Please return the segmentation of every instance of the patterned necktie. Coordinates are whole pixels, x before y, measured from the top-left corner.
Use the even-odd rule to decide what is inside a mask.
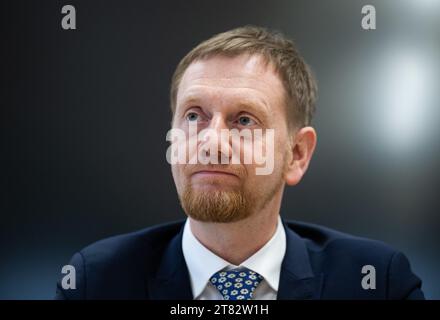
[[[216,288],[221,294],[225,300],[251,300],[255,289],[260,284],[263,279],[263,277],[257,273],[248,269],[236,269],[220,271],[215,273],[210,279],[211,284],[215,286]]]

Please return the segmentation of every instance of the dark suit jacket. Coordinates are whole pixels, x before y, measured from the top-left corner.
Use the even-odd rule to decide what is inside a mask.
[[[408,260],[403,254],[380,242],[347,235],[327,228],[311,224],[283,221],[286,234],[286,252],[282,265],[277,299],[424,299],[420,279],[412,273]],[[182,251],[183,221],[151,227],[134,233],[117,236],[94,243],[74,255],[70,263],[76,270],[76,289],[62,289],[59,281],[57,287],[56,299],[193,299],[188,272]],[[361,273],[363,265],[371,265],[375,267],[376,289],[364,290],[361,284],[362,279],[366,274]]]

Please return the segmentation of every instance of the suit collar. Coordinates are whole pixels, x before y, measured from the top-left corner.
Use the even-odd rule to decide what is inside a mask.
[[[283,224],[286,232],[286,253],[281,268],[280,283],[277,298],[279,300],[289,300],[298,299],[302,300],[309,299],[317,299],[320,297],[323,277],[320,275],[314,275],[310,262],[309,255],[303,239],[289,227],[289,223],[283,220]]]
[[[182,247],[183,223],[179,233],[175,237],[174,236],[165,250],[162,260],[159,264],[158,270],[156,276],[151,279],[148,283],[149,298],[153,300],[192,300],[193,298],[190,284],[189,273],[183,256]]]
[[[278,300],[309,299],[319,299],[321,292],[322,283],[323,279],[322,275],[314,275],[311,266],[308,252],[304,242],[289,226],[288,222],[282,220],[286,235],[286,253],[282,263],[280,279],[277,297]],[[184,258],[182,249],[183,223],[182,224],[179,233],[173,237],[165,251],[162,260],[159,264],[157,275],[148,281],[148,290],[150,299],[157,300],[192,300],[193,298],[188,269]]]

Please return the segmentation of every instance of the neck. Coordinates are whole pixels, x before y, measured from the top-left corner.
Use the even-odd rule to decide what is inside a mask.
[[[229,223],[221,223],[205,222],[199,221],[189,218],[190,226],[191,230],[194,235],[204,246],[217,255],[232,264],[239,265],[259,250],[269,241],[276,231],[281,201],[281,195],[277,195],[261,210],[242,220]]]

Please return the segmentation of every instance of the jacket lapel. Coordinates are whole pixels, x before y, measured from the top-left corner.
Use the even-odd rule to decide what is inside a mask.
[[[283,224],[286,234],[286,253],[282,263],[279,286],[277,297],[278,300],[294,300],[319,299],[321,294],[321,290],[323,279],[323,275],[314,275],[310,263],[308,252],[303,241],[288,225],[283,219]],[[188,271],[182,250],[182,244],[183,226],[180,231],[171,241],[165,251],[161,262],[160,262],[156,276],[152,278],[148,281],[148,296],[153,300],[192,300],[193,298]]]
[[[289,227],[287,222],[282,221],[286,232],[286,253],[282,263],[280,279],[277,300],[291,300],[296,299],[300,300],[313,299],[320,299],[323,275],[314,275],[310,263],[308,252],[303,240]]]
[[[151,300],[192,300],[193,298],[188,271],[182,250],[182,244],[183,226],[180,232],[173,238],[164,253],[162,260],[159,265],[156,277],[152,278],[148,283],[148,294]]]

